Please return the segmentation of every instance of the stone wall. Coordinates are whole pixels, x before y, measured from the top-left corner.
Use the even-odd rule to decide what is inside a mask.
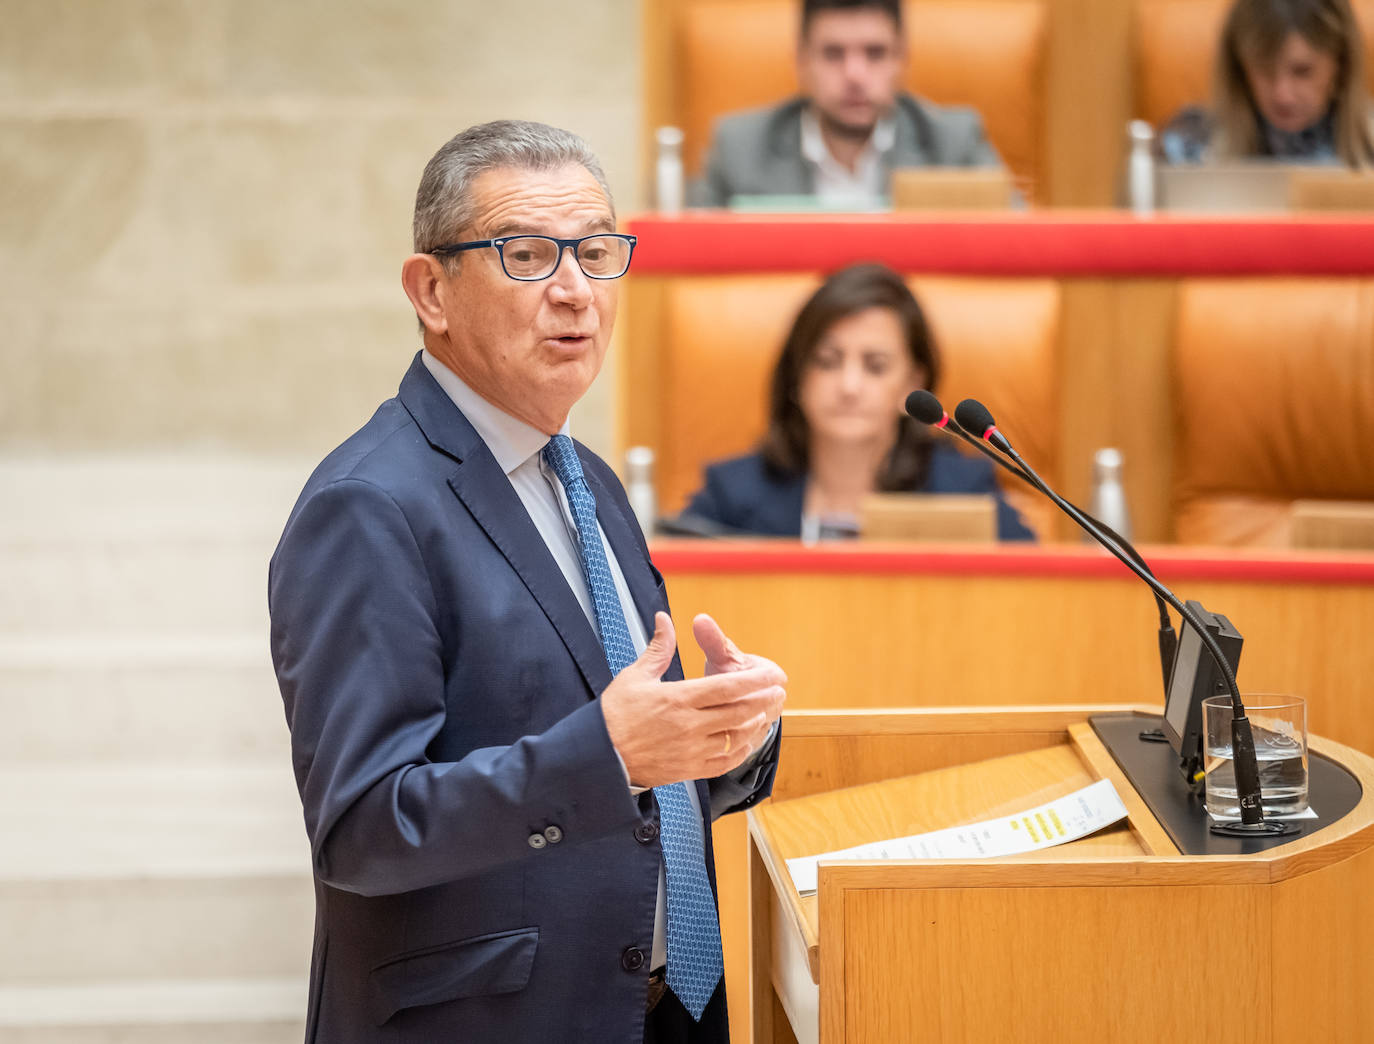
[[[639,206],[637,6],[632,0],[571,4],[557,0],[439,0],[418,6],[373,0],[0,0],[0,450],[203,448],[320,454],[362,422],[379,400],[391,394],[419,338],[399,283],[416,183],[425,161],[449,135],[472,123],[506,116],[544,120],[582,133],[602,158],[622,214]],[[612,441],[612,362],[573,418],[578,435],[605,453]]]

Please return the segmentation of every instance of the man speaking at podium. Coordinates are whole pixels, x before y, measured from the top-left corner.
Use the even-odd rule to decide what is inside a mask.
[[[421,323],[423,345],[393,397],[314,471],[291,514],[268,574],[272,652],[291,732],[294,767],[312,848],[317,907],[306,1038],[323,1042],[724,1041],[728,1039],[709,821],[748,806],[771,790],[785,677],[774,663],[740,652],[707,615],[692,626],[706,657],[705,678],[684,681],[664,590],[620,485],[606,464],[568,437],[568,414],[601,368],[616,311],[616,281],[628,269],[634,240],[616,234],[614,210],[599,163],[577,136],[536,123],[501,122],[472,127],[446,143],[426,166],[416,199],[413,254],[403,263],[402,284]]]

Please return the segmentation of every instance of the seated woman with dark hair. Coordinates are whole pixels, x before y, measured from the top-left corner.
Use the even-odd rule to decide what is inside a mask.
[[[1031,540],[1034,536],[1000,494],[991,462],[962,454],[904,413],[905,396],[919,388],[934,389],[939,379],[940,361],[922,310],[900,276],[883,265],[862,263],[829,277],[801,309],[786,340],[772,377],[768,429],[757,452],[708,466],[705,485],[692,499],[685,514],[742,532],[811,538],[857,533],[861,502],[871,492],[986,493],[996,499],[998,536],[1005,540]]]
[[[1349,0],[1236,0],[1229,11],[1219,41],[1214,74],[1214,99],[1211,112],[1192,105],[1178,113],[1160,134],[1160,150],[1169,163],[1195,163],[1207,160],[1264,158],[1362,169],[1374,164],[1374,136],[1363,74],[1364,44]]]

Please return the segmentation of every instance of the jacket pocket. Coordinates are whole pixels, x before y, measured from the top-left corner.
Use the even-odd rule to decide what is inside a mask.
[[[516,992],[527,986],[538,942],[539,927],[529,927],[462,940],[401,955],[375,967],[369,975],[369,1010],[377,1025],[382,1025],[401,1010],[470,997]]]

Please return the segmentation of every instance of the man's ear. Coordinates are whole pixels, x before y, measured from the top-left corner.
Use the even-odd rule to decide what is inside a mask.
[[[447,276],[440,261],[431,254],[412,254],[403,263],[401,276],[403,288],[423,326],[431,333],[442,334],[447,333],[447,317],[444,305],[444,295],[447,289]]]

